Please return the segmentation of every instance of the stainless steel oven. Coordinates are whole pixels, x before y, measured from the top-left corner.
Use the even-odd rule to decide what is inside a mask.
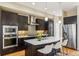
[[[13,47],[18,46],[18,32],[17,34],[18,30],[18,26],[13,26],[3,25],[3,49]]]

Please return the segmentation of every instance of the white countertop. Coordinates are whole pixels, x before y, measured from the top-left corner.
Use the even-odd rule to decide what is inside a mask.
[[[24,41],[33,45],[37,45],[46,44],[59,41],[60,40],[55,40],[54,37],[45,37],[46,39],[39,41],[36,39],[24,40]]]

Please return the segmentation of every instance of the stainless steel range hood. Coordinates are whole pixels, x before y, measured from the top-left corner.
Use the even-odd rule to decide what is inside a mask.
[[[36,17],[34,16],[29,16],[28,25],[33,25],[31,26],[40,25],[36,23]]]

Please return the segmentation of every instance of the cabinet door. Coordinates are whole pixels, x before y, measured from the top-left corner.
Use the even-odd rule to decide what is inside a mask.
[[[47,21],[45,21],[45,30],[49,30],[48,29],[49,22]]]
[[[1,14],[2,25],[17,25],[17,14],[12,12],[6,11],[2,11]]]
[[[48,30],[48,21],[47,21],[40,19],[36,19],[36,23],[40,24],[36,26],[36,30]]]
[[[18,46],[24,46],[25,42],[24,43],[24,38],[19,38],[18,41]]]
[[[28,28],[28,24],[27,26],[28,22],[28,16],[24,16],[18,15],[18,26],[19,30],[27,30]]]

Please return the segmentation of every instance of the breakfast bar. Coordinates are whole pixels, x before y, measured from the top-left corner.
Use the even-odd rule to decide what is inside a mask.
[[[60,40],[57,40],[53,37],[44,37],[44,39],[40,41],[39,42],[37,38],[28,40],[24,40],[26,46],[28,46],[28,53],[26,48],[25,50],[25,55],[27,55],[27,54],[31,56],[36,56],[37,54],[36,55],[36,50],[42,48],[46,45],[49,45],[53,43],[54,44]]]

